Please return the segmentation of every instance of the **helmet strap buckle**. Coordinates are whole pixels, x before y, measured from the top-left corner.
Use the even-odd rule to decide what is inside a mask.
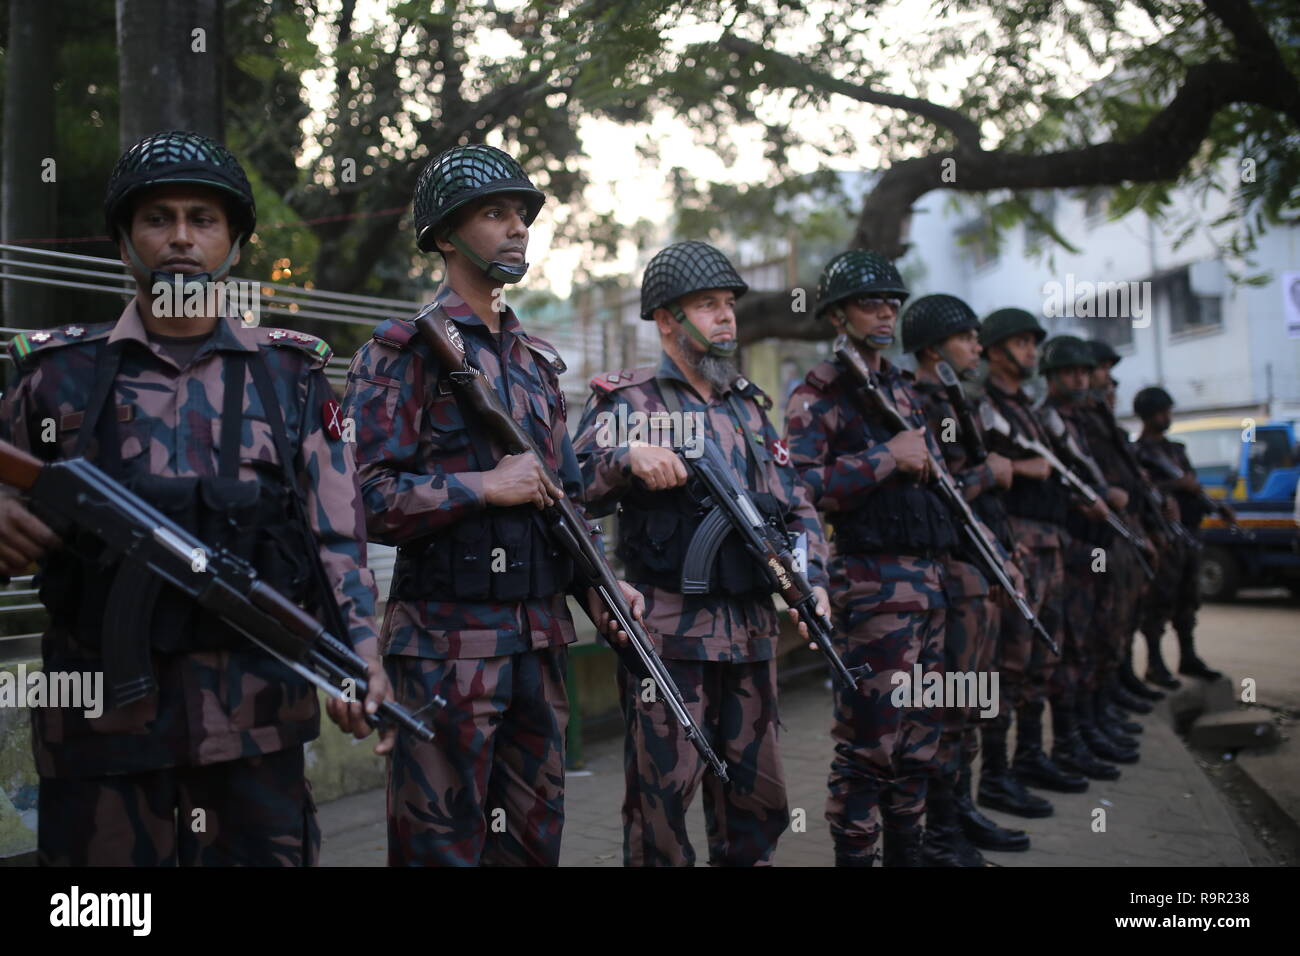
[[[497,260],[487,261],[468,246],[455,231],[447,233],[447,238],[457,250],[495,282],[513,284],[523,280],[529,267],[527,261],[517,266]]]

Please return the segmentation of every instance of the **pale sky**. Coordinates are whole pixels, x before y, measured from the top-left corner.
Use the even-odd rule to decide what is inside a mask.
[[[613,212],[616,221],[631,226],[642,218],[665,225],[673,214],[667,172],[673,165],[684,166],[705,181],[759,183],[767,180],[772,169],[764,156],[761,128],[731,130],[737,159],[730,168],[712,151],[695,143],[690,125],[663,110],[648,123],[629,126],[585,116],[578,127],[585,155],[576,159],[590,182],[582,200],[596,212]],[[569,294],[574,272],[586,251],[577,246],[553,242],[553,224],[570,210],[551,201],[531,228],[529,256],[535,288],[547,287],[561,298]],[[835,156],[836,169],[873,169],[879,167],[892,111],[862,105],[841,97],[834,99],[835,122],[862,129],[855,150]],[[305,74],[304,83],[314,112],[304,123],[309,135],[320,126],[333,88],[332,39],[329,28],[340,0],[321,2],[322,20],[309,36],[321,52],[322,69]],[[918,36],[933,22],[934,0],[891,0],[873,20],[888,36]],[[816,131],[829,125],[829,119],[808,108],[792,110],[784,92],[766,96],[757,106],[760,119],[786,123],[817,142]],[[926,89],[918,89],[910,77],[909,65],[900,58],[890,72],[890,90],[945,101],[945,87],[960,88],[965,72],[975,64],[925,76]],[[1081,89],[1107,72],[1094,67],[1088,74],[1073,74],[1072,64],[1081,62],[1077,52],[1061,46],[1059,37],[1045,36],[1036,58],[1054,65],[1058,76],[1072,76],[1071,88]],[[653,250],[639,254],[631,241],[624,241],[615,259],[590,264],[598,275],[616,275],[635,272]],[[516,51],[519,45],[504,31],[486,31],[470,49],[470,64],[479,55],[493,60]],[[720,26],[681,21],[666,33],[672,50],[720,36]],[[799,33],[789,29],[776,40],[781,52],[807,57],[821,36],[815,21]],[[391,4],[385,0],[358,0],[355,22],[359,32],[384,21]],[[826,162],[812,147],[793,152],[790,161],[796,173],[813,172]],[[656,141],[665,166],[662,170],[648,163],[635,152],[638,142]],[[1152,25],[1133,16],[1127,24],[1129,35],[1150,34]],[[808,7],[818,20],[828,14],[828,3],[813,1]],[[522,0],[497,0],[498,9],[518,9]],[[321,152],[312,146],[304,154],[301,163],[308,166]],[[499,137],[488,135],[486,141],[500,146]]]

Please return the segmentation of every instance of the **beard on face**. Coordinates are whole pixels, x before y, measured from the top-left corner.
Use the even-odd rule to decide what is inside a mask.
[[[694,340],[682,329],[677,329],[675,336],[675,343],[684,361],[696,372],[706,380],[713,389],[719,392],[727,390],[739,374],[738,365],[734,357],[722,357],[699,351],[695,346]]]

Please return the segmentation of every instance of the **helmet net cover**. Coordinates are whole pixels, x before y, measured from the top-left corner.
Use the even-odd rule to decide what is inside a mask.
[[[820,318],[829,308],[846,299],[856,295],[871,292],[892,294],[905,301],[910,293],[895,266],[885,257],[871,251],[858,249],[842,253],[831,260],[824,269],[818,284],[818,299],[814,316]]]
[[[108,236],[115,242],[133,196],[144,189],[159,185],[176,184],[202,185],[222,191],[231,201],[227,205],[238,233],[246,240],[256,227],[256,209],[251,186],[240,163],[226,147],[207,137],[191,131],[171,130],[148,136],[128,149],[119,159],[110,177],[104,207]]]
[[[914,353],[927,347],[936,345],[955,334],[980,327],[979,319],[973,310],[960,298],[944,294],[932,294],[914,300],[903,315],[901,323],[902,346],[903,352]]]
[[[455,147],[438,155],[423,170],[416,186],[413,213],[418,248],[423,251],[434,250],[439,226],[445,223],[450,215],[474,200],[497,193],[516,192],[524,194],[527,208],[524,220],[526,226],[531,226],[545,201],[545,195],[535,187],[519,163],[504,151],[484,144]]]
[[[711,289],[724,289],[732,291],[739,297],[748,292],[748,286],[725,255],[713,246],[699,241],[685,241],[670,245],[659,252],[648,263],[644,273],[641,288],[641,319],[651,319],[655,310],[691,293]]]
[[[1044,344],[1039,364],[1039,372],[1044,373],[1065,368],[1076,367],[1095,368],[1097,363],[1093,351],[1086,341],[1074,336],[1062,335],[1051,339]]]
[[[1026,310],[1018,308],[1003,308],[990,313],[982,322],[979,338],[980,345],[987,348],[1015,335],[1027,332],[1034,333],[1036,343],[1041,344],[1048,334],[1036,317]]]

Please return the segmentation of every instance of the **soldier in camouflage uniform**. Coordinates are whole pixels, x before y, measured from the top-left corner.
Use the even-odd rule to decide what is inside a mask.
[[[1129,500],[1122,516],[1129,527],[1140,530],[1155,547],[1149,561],[1158,568],[1160,556],[1179,543],[1168,538],[1165,519],[1177,520],[1176,504],[1157,490],[1136,461],[1128,436],[1113,418],[1117,383],[1110,372],[1122,359],[1112,346],[1098,339],[1087,342],[1097,364],[1090,374],[1089,399],[1079,408],[1079,420],[1096,461],[1109,485],[1123,489]],[[1098,702],[1098,716],[1130,735],[1142,732],[1141,724],[1123,719],[1118,707],[1149,714],[1152,702],[1165,696],[1142,682],[1131,669],[1132,641],[1139,624],[1140,610],[1149,587],[1131,548],[1124,547],[1116,556],[1124,566],[1122,574],[1113,574],[1109,579],[1115,610],[1111,623],[1112,658],[1105,663],[1102,684],[1105,693]]]
[[[960,376],[977,368],[981,351],[977,336],[980,320],[965,302],[951,295],[928,295],[912,302],[902,318],[902,349],[915,355],[917,364],[914,388],[922,403],[930,434],[938,440],[945,463],[974,511],[995,534],[1006,552],[1016,551],[1000,492],[1011,486],[1011,461],[995,452],[978,457],[971,450],[982,451],[982,431],[972,437],[963,433],[966,423],[979,430],[972,413],[963,423],[935,368],[942,360]],[[929,865],[984,865],[978,848],[1020,851],[1030,848],[1026,832],[1001,827],[975,809],[971,797],[971,770],[978,751],[978,708],[973,701],[969,707],[945,707],[938,756],[938,775],[931,781],[927,797],[925,855]],[[944,588],[948,603],[944,643],[944,664],[948,673],[990,673],[1001,616],[1000,590],[993,594],[984,575],[959,552],[944,562]]]
[[[504,286],[524,278],[528,230],[545,200],[515,160],[491,146],[473,145],[447,150],[425,168],[416,187],[414,210],[418,248],[443,254],[447,277],[426,311],[446,326],[544,454],[544,463],[530,453],[505,456],[472,410],[458,398],[411,321],[394,319],[381,323],[350,365],[345,411],[356,424],[357,456],[370,538],[399,549],[382,630],[383,649],[399,700],[415,711],[440,694],[448,703],[434,715],[437,738],[431,743],[399,738],[388,776],[389,862],[393,865],[556,865],[564,817],[564,747],[569,708],[565,691],[566,647],[576,637],[566,598],[574,569],[551,542],[538,511],[564,495],[581,496],[581,479],[566,428],[566,409],[558,378],[564,364],[549,344],[525,332],[502,296]],[[560,477],[564,488],[556,487],[544,469]],[[640,596],[629,592],[638,614]]]
[[[1221,678],[1223,674],[1210,668],[1196,654],[1194,632],[1197,610],[1200,603],[1198,584],[1200,549],[1183,544],[1166,552],[1142,615],[1141,628],[1148,645],[1147,680],[1172,690],[1180,686],[1163,661],[1160,646],[1166,624],[1172,620],[1178,640],[1180,653],[1179,674],[1211,681]],[[1166,435],[1172,420],[1173,399],[1164,389],[1152,387],[1141,390],[1134,398],[1134,413],[1142,419],[1143,429],[1136,446],[1137,457],[1156,478],[1157,486],[1176,503],[1180,520],[1191,536],[1196,537],[1201,522],[1208,512],[1201,495],[1201,487],[1183,444],[1169,440]],[[1172,477],[1170,466],[1182,473],[1180,477]]]
[[[171,132],[149,136],[124,153],[111,178],[105,207],[107,224],[137,282],[137,293],[116,322],[92,325],[69,322],[55,329],[17,335],[9,348],[21,378],[6,392],[0,418],[3,438],[47,461],[83,455],[206,542],[253,562],[263,580],[315,611],[371,665],[370,712],[388,692],[373,631],[374,581],[365,565],[360,496],[351,451],[340,438],[336,403],[323,371],[330,349],[314,336],[247,325],[225,314],[182,315],[151,292],[159,280],[203,293],[228,273],[256,222],[251,190],[237,161],[225,148],[195,133]],[[38,851],[44,865],[304,865],[315,861],[320,837],[304,768],[304,744],[319,734],[316,687],[166,586],[154,597],[125,573],[77,558],[10,494],[0,497],[0,573],[13,574],[44,553],[38,581],[52,620],[41,644],[46,671],[103,671],[109,634],[150,642],[156,691],[88,719],[79,708],[33,710],[33,747],[40,776]],[[331,701],[330,715],[360,737],[368,732],[359,705]],[[310,529],[294,521],[290,495],[304,494]],[[104,612],[109,605],[131,609],[131,623]],[[325,571],[312,587],[316,559]],[[376,753],[392,747],[388,733]]]
[[[982,736],[983,758],[977,799],[980,805],[1029,818],[1051,816],[1052,804],[1026,789],[1026,784],[1059,792],[1082,792],[1089,786],[1078,758],[1065,765],[1077,748],[1065,746],[1069,728],[1054,724],[1056,749],[1050,758],[1043,749],[1042,718],[1054,674],[1061,662],[1033,639],[1032,633],[1019,614],[1004,614],[994,663],[1000,670],[1003,702],[998,715],[987,722]],[[1070,501],[1045,459],[1029,454],[1000,436],[990,432],[988,446],[1012,459],[1013,481],[1003,497],[1025,572],[1030,603],[1042,624],[1064,650],[1064,550],[1070,540],[1064,526]],[[983,400],[1005,418],[1016,433],[1048,445],[1051,440],[1034,414],[1023,384],[1035,375],[1039,346],[1047,334],[1034,316],[1022,309],[1007,308],[995,311],[984,319],[979,335],[989,369]],[[1006,739],[1014,713],[1017,727],[1014,767],[1007,766]]]
[[[1059,742],[1064,729],[1074,745],[1070,753],[1061,753],[1059,762],[1069,765],[1088,753],[1109,763],[1132,763],[1138,761],[1137,743],[1100,712],[1103,677],[1117,664],[1119,655],[1114,637],[1119,597],[1131,576],[1140,576],[1132,546],[1119,538],[1105,523],[1105,513],[1099,502],[1095,508],[1072,508],[1067,516],[1068,539],[1065,550],[1065,639],[1062,658],[1053,680],[1051,698],[1054,731]],[[1122,488],[1108,484],[1096,461],[1085,431],[1090,374],[1096,362],[1090,347],[1075,336],[1062,335],[1045,342],[1039,367],[1049,386],[1041,413],[1059,415],[1079,454],[1086,456],[1097,470],[1080,475],[1119,513],[1127,507],[1130,498]],[[1119,771],[1113,768],[1103,772],[1113,778]]]
[[[619,550],[629,581],[644,590],[650,633],[691,712],[729,768],[729,784],[711,774],[664,707],[622,666],[618,673],[627,734],[625,742],[624,859],[626,865],[693,865],[696,856],[687,836],[686,813],[702,781],[710,865],[767,865],[790,818],[778,748],[776,653],[779,622],[766,579],[734,536],[725,539],[712,568],[713,591],[706,595],[681,594],[681,571],[701,515],[687,485],[687,470],[676,451],[617,432],[618,424],[656,413],[671,413],[666,421],[692,422],[693,439],[682,430],[677,437],[685,455],[705,434],[715,442],[771,523],[807,537],[808,577],[817,590],[821,613],[827,613],[825,546],[817,516],[766,413],[772,402],[737,369],[734,300],[748,288],[723,254],[703,242],[679,242],[660,251],[647,266],[642,283],[642,319],[656,321],[664,351],[659,366],[597,375],[574,442],[594,515],[619,510]]]
[[[832,736],[836,743],[827,809],[838,866],[872,866],[878,857],[883,834],[883,863],[887,866],[922,866],[921,842],[928,779],[934,772],[941,718],[937,709],[895,703],[896,675],[938,674],[943,664],[943,641],[947,603],[943,588],[943,564],[957,541],[957,532],[942,502],[928,489],[930,452],[942,463],[939,446],[927,435],[918,397],[897,367],[882,357],[882,350],[893,342],[898,309],[908,292],[892,263],[875,253],[854,249],[831,259],[820,278],[815,315],[827,318],[862,354],[885,394],[913,427],[894,436],[860,405],[856,384],[836,360],[818,363],[790,397],[786,424],[791,458],[819,507],[834,526],[831,582],[842,656],[850,668],[868,661],[874,673],[853,692],[837,689]]]

